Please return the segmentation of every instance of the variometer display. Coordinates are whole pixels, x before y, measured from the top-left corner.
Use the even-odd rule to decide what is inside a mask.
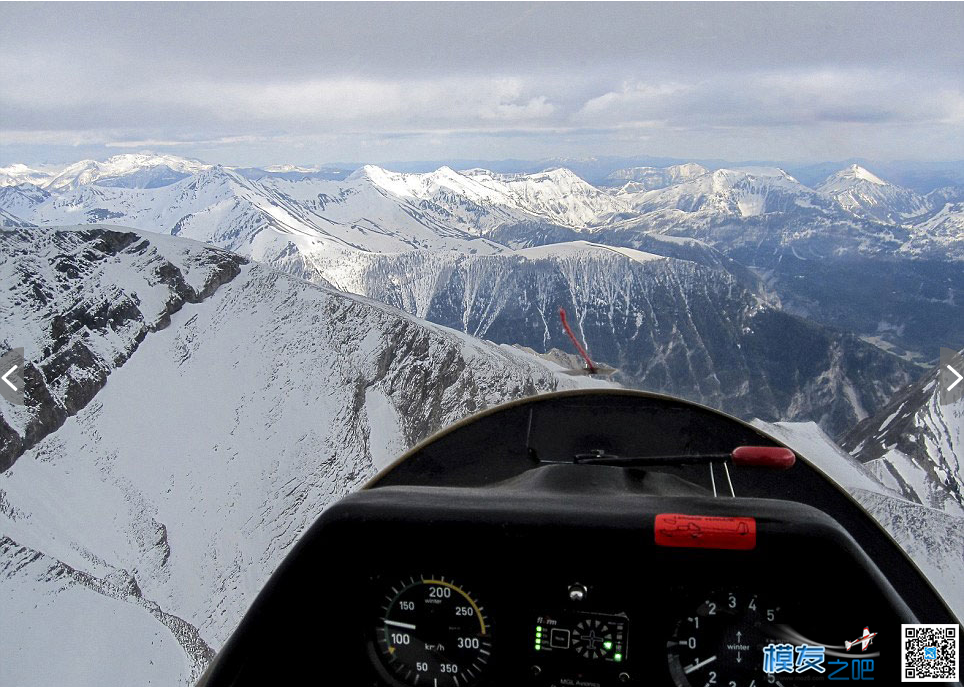
[[[423,576],[406,579],[396,584],[387,595],[376,629],[379,651],[386,668],[393,677],[405,685],[436,687],[447,686],[468,687],[478,680],[489,660],[491,649],[491,629],[482,607],[463,587],[440,576]]]
[[[678,687],[701,687],[715,685],[722,687],[764,687],[771,684],[787,685],[775,676],[764,674],[762,663],[764,645],[772,641],[780,607],[767,604],[759,595],[737,589],[710,594],[688,617],[680,620],[667,646],[670,671]]]

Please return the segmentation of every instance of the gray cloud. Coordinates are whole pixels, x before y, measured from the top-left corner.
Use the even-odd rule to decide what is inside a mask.
[[[964,156],[963,6],[948,4],[553,4],[87,4],[0,4],[0,36],[5,54],[0,72],[0,163],[15,157],[65,155],[65,147],[161,147],[263,164],[262,150],[274,150],[275,159],[370,159],[371,154],[392,157],[487,157],[505,150],[511,157],[626,152],[718,158],[742,150],[738,157],[818,157],[836,145],[838,154],[929,157]]]

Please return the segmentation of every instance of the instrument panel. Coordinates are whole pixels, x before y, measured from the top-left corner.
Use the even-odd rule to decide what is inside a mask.
[[[553,581],[534,594],[502,597],[479,581],[469,586],[463,578],[432,573],[409,576],[390,583],[369,634],[369,656],[377,676],[371,685],[402,687],[481,687],[485,685],[525,684],[552,687],[642,685],[761,687],[768,684],[794,685],[793,676],[771,676],[762,671],[763,646],[803,637],[834,644],[851,627],[846,624],[835,633],[835,623],[826,623],[827,609],[839,604],[871,627],[894,626],[896,620],[872,601],[847,594],[833,598],[801,592],[797,585],[789,585],[780,596],[765,580],[756,585],[732,580],[695,588],[679,585],[649,589],[638,585],[607,588],[605,584]],[[388,580],[379,576],[371,580],[374,589]]]
[[[391,562],[361,559],[368,605],[361,633],[371,673],[365,687],[492,687],[496,686],[577,687],[665,686],[670,687],[756,687],[813,683],[763,673],[763,649],[767,644],[799,643],[801,636],[814,644],[836,646],[865,626],[886,628],[894,649],[875,656],[880,674],[895,667],[901,619],[905,610],[874,574],[822,530],[800,527],[809,514],[797,521],[756,502],[760,539],[752,549],[717,549],[654,546],[656,515],[642,516],[631,527],[615,518],[608,530],[567,522],[563,517],[536,525],[480,522],[476,514],[448,519],[436,513],[428,522],[393,522],[385,534],[406,542],[435,541],[439,545],[417,556],[398,549]],[[744,519],[751,504],[728,502]],[[719,501],[701,500],[701,507],[690,503],[684,510],[715,507]]]
[[[763,646],[784,641],[840,646],[867,625],[880,632],[875,668],[881,676],[899,671],[900,624],[915,618],[865,555],[835,522],[805,505],[765,500],[582,494],[542,495],[529,489],[503,492],[496,500],[485,490],[391,487],[355,494],[328,510],[303,539],[249,613],[252,630],[241,633],[247,649],[231,646],[221,654],[239,664],[218,663],[220,672],[240,675],[230,686],[299,683],[313,675],[318,684],[345,687],[759,687],[813,683],[763,673]],[[719,532],[706,541],[690,527],[696,514]],[[668,538],[657,527],[669,520],[688,525]]]

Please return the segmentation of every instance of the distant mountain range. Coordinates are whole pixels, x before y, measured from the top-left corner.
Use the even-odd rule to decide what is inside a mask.
[[[563,167],[532,174],[499,174],[481,169],[458,171],[445,167],[429,173],[396,173],[369,165],[350,174],[290,166],[261,169],[232,169],[168,155],[118,155],[104,162],[82,161],[55,173],[43,173],[18,164],[0,170],[0,208],[31,222],[101,221],[116,218],[173,234],[185,215],[216,212],[216,206],[237,195],[240,208],[261,215],[252,227],[340,240],[358,249],[383,252],[394,249],[446,247],[442,238],[476,239],[493,234],[531,244],[532,230],[570,230],[596,237],[658,233],[699,238],[726,252],[756,257],[766,250],[791,251],[809,257],[832,258],[840,255],[957,258],[964,256],[964,239],[960,235],[964,187],[944,187],[923,195],[886,182],[856,164],[835,173],[815,188],[807,187],[777,168],[708,169],[696,164],[659,168],[640,167],[615,171],[608,177],[616,186],[595,187]],[[210,218],[205,224],[211,237],[222,233],[214,225],[234,218]],[[397,226],[382,227],[388,220],[400,220]]]
[[[557,292],[537,306],[530,298],[519,323],[551,318],[554,304],[573,307],[581,320],[599,324],[587,331],[590,347],[625,371],[625,383],[671,391],[770,419],[816,419],[834,434],[869,414],[917,374],[901,362],[869,366],[882,376],[877,386],[855,385],[855,394],[831,394],[850,408],[832,410],[824,403],[793,401],[812,378],[850,380],[853,374],[827,353],[846,331],[910,361],[927,362],[939,345],[964,345],[963,188],[947,187],[923,196],[887,183],[857,165],[844,168],[813,189],[802,184],[785,171],[773,168],[709,169],[696,164],[627,168],[610,174],[609,186],[593,186],[565,168],[511,175],[479,169],[402,173],[367,165],[351,173],[289,166],[261,169],[236,169],[168,156],[124,154],[100,163],[84,161],[42,179],[34,169],[9,168],[0,196],[4,224],[109,223],[204,241],[321,284],[330,284],[396,305],[418,315],[512,343],[536,347],[553,339],[513,325],[480,326],[451,278],[456,265],[485,273],[491,304],[499,299],[498,275],[521,259]],[[680,339],[641,336],[630,327],[606,338],[612,289],[601,270],[578,291],[558,278],[560,258],[546,253],[539,262],[515,251],[551,244],[568,244],[567,253],[601,245],[630,248],[667,258],[666,264],[690,274],[677,290],[701,312],[721,307],[705,295],[724,282],[741,303],[764,302],[766,312],[800,316],[839,331],[821,332],[805,371],[792,366],[794,383],[788,386],[768,372],[766,386],[786,401],[774,402],[698,371],[719,368],[736,360],[705,353],[742,339],[733,333],[745,309],[729,302],[734,319],[723,330],[704,321],[694,324],[693,336],[711,344],[701,347],[685,342],[704,362],[664,369]],[[440,289],[420,296],[437,304],[420,310],[399,296],[415,269],[420,284]],[[627,321],[654,322],[652,305],[623,307]],[[740,364],[763,375],[764,361],[743,350]],[[600,262],[599,248],[589,248],[586,262]],[[703,266],[698,279],[683,261]],[[645,267],[649,280],[665,268]],[[473,291],[474,308],[487,301]],[[750,409],[737,398],[756,397]],[[447,291],[451,307],[438,306]],[[865,351],[858,340],[846,348]],[[370,275],[385,274],[384,284]]]

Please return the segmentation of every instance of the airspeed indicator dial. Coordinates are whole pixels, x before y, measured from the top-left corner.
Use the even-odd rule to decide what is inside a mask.
[[[392,677],[404,685],[436,687],[448,686],[469,687],[479,679],[488,662],[491,650],[491,629],[482,607],[464,588],[440,576],[424,576],[404,580],[394,585],[388,594],[376,627],[378,649],[384,667]]]

